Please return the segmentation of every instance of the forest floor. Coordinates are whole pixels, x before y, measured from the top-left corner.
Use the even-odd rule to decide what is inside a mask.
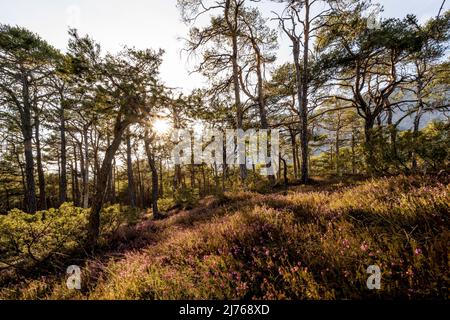
[[[246,191],[228,192],[224,196],[203,198],[195,209],[171,211],[166,219],[154,221],[145,213],[138,224],[121,228],[112,240],[109,250],[79,262],[82,272],[82,290],[69,290],[66,285],[67,276],[64,272],[23,279],[19,283],[0,289],[0,299],[273,299],[351,299],[374,298],[449,298],[450,188],[448,182],[429,177],[406,177],[402,176],[349,182],[323,181],[310,186],[292,186],[265,194]],[[382,274],[380,290],[369,290],[366,284],[369,276],[366,269],[372,265],[379,266]]]

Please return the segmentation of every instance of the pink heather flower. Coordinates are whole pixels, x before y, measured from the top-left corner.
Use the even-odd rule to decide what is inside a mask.
[[[361,250],[365,252],[366,251],[367,251],[369,247],[368,244],[367,244],[364,242],[363,242],[360,248]]]
[[[414,252],[416,254],[414,255],[418,255],[422,254],[422,250],[420,248],[416,248]]]
[[[343,246],[347,248],[349,247],[349,241],[346,239],[345,238],[342,242]]]

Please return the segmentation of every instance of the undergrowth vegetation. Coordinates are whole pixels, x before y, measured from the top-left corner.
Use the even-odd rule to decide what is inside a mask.
[[[64,203],[60,208],[37,212],[36,214],[29,214],[17,209],[12,210],[8,215],[0,216],[0,270],[12,268],[18,270],[25,271],[36,268],[45,263],[51,263],[78,250],[82,248],[85,240],[89,210],[75,207],[70,203]],[[101,243],[105,244],[118,230],[122,225],[132,225],[137,223],[139,219],[139,212],[131,208],[118,205],[113,205],[103,209],[101,216]]]
[[[139,232],[151,232],[156,241],[138,250],[130,250],[118,258],[112,256],[107,259],[86,261],[82,267],[82,291],[68,290],[65,285],[66,277],[64,273],[44,276],[37,279],[27,279],[19,284],[7,286],[0,290],[0,298],[79,299],[350,299],[373,298],[449,298],[450,273],[449,268],[450,221],[449,216],[449,185],[427,177],[396,177],[366,181],[347,186],[337,184],[319,187],[314,192],[308,187],[296,187],[282,192],[264,195],[252,192],[227,193],[219,199],[211,199],[193,210],[180,212],[160,221],[147,221],[152,227],[140,227]],[[36,219],[36,228],[45,229],[45,221],[51,221],[55,226],[62,223],[68,232],[66,246],[70,247],[76,243],[78,231],[82,226],[78,217],[84,215],[82,210],[65,205],[59,211],[49,212],[44,220],[41,213],[34,217],[15,218],[24,213],[14,212],[1,220],[1,228],[5,229],[11,220]],[[369,275],[366,271],[369,265],[378,265],[382,271],[381,290],[369,290],[365,284]],[[61,242],[49,235],[42,238],[49,250]],[[27,238],[20,241],[20,252],[27,252]],[[28,234],[19,222],[14,232]],[[14,248],[2,231],[2,245],[6,242],[9,248]],[[31,254],[43,257],[39,250],[31,250]],[[67,225],[59,220],[67,216]]]

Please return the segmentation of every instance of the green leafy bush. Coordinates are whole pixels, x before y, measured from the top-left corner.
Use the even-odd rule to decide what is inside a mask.
[[[85,239],[90,209],[75,208],[72,203],[64,203],[60,208],[37,212],[36,214],[29,214],[16,209],[10,211],[8,215],[0,216],[0,270],[4,267],[15,267],[21,269],[25,269],[48,260],[53,257],[67,254],[83,245]],[[116,232],[120,226],[137,224],[139,217],[139,210],[117,205],[113,205],[102,210],[100,232],[103,241]]]
[[[195,207],[198,202],[198,194],[193,189],[189,188],[181,188],[174,193],[174,201],[176,205],[184,209],[190,209],[194,207]]]
[[[158,199],[158,207],[160,211],[165,212],[169,211],[169,210],[175,206],[175,203],[173,199],[171,198],[161,198],[163,199]]]
[[[87,224],[88,210],[74,207],[72,204],[65,203],[58,209],[50,209],[46,211],[41,211],[34,214],[29,214],[16,209],[12,210],[8,215],[0,216],[0,265],[14,266],[23,268],[44,261],[54,255],[63,253],[75,248],[83,242]]]
[[[428,166],[431,171],[448,170],[449,166],[450,144],[450,122],[445,123],[443,122],[432,122],[425,128],[421,132],[416,145],[418,154],[425,166]]]
[[[117,232],[119,228],[123,225],[135,225],[139,220],[139,210],[128,206],[123,206],[119,204],[114,205],[110,206],[103,209],[100,216],[100,229],[101,236],[106,237],[113,234]]]

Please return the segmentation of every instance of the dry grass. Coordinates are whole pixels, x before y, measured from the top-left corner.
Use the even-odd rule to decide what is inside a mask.
[[[449,298],[449,246],[450,242],[449,215],[449,186],[429,178],[397,177],[360,182],[350,186],[340,184],[311,187],[297,187],[280,193],[263,195],[250,192],[227,194],[220,200],[208,198],[196,209],[181,212],[162,221],[143,221],[131,233],[141,241],[146,238],[147,244],[106,259],[87,261],[83,267],[83,290],[75,291],[66,290],[64,274],[47,276],[37,279],[24,279],[21,284],[0,289],[0,298],[55,299],[350,299],[377,298]],[[382,290],[367,290],[367,266],[377,264],[382,270]]]

